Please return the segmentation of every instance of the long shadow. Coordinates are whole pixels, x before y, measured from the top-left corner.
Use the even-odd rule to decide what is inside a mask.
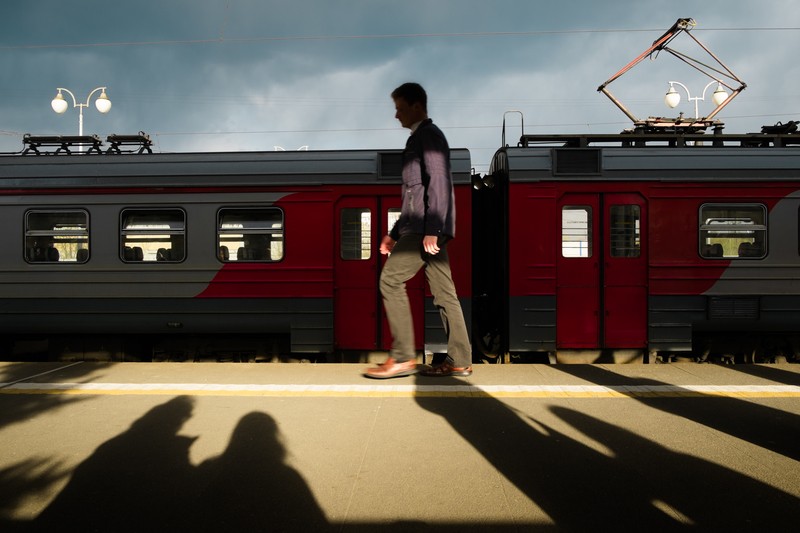
[[[90,457],[76,468],[66,486],[34,521],[30,529],[43,532],[62,531],[142,532],[155,531],[325,531],[328,527],[325,516],[302,477],[285,462],[285,452],[275,421],[265,413],[253,412],[240,419],[223,454],[196,467],[190,463],[189,450],[196,438],[177,434],[193,413],[194,401],[190,397],[181,396],[153,408],[133,423],[128,430],[98,447]],[[21,485],[34,485],[38,480],[18,471]],[[6,521],[1,525],[19,529],[21,525]]]
[[[19,422],[23,422],[44,412],[85,401],[89,398],[83,398],[58,394],[25,394],[12,391],[9,385],[19,381],[26,382],[30,378],[46,371],[59,369],[51,375],[57,374],[60,380],[75,381],[83,383],[87,383],[86,375],[96,370],[96,366],[81,364],[71,366],[67,364],[60,365],[51,363],[45,364],[34,363],[30,364],[5,364],[0,372],[0,386],[0,400],[2,404],[0,411],[0,428]],[[45,374],[41,379],[50,374]]]
[[[641,403],[662,411],[677,415],[780,454],[795,460],[800,460],[800,416],[778,409],[731,397],[702,395],[693,397],[637,396],[633,397]],[[639,386],[643,385],[660,386],[671,384],[643,378],[632,378],[620,375],[596,365],[554,365],[554,368],[566,374],[586,380],[598,385],[611,386]]]
[[[60,464],[54,464],[46,459],[26,459],[0,470],[0,531],[23,531],[27,524],[10,519],[21,505],[29,498],[33,498],[49,488],[52,484],[70,475]]]
[[[29,420],[47,412],[56,411],[64,407],[89,400],[88,397],[67,396],[58,394],[21,394],[8,386],[16,382],[25,382],[30,378],[39,374],[57,369],[60,378],[65,378],[71,381],[89,382],[85,375],[96,369],[83,365],[75,365],[52,363],[4,363],[0,369],[0,397],[0,430],[8,426]],[[43,458],[29,458],[7,466],[0,470],[0,530],[5,531],[15,530],[25,525],[16,523],[9,518],[20,505],[29,498],[33,497],[70,474],[62,465]],[[3,452],[9,452],[12,448],[9,442]]]
[[[421,407],[442,417],[500,473],[546,512],[560,531],[592,531],[599,528],[628,531],[650,530],[665,531],[697,528],[703,530],[784,530],[800,518],[800,499],[741,474],[697,458],[674,454],[653,442],[596,419],[567,409],[552,408],[556,415],[601,442],[606,442],[615,455],[609,456],[553,428],[522,415],[502,402],[492,398],[440,397],[419,395],[416,400]],[[702,506],[702,492],[691,487],[703,482],[703,490],[733,496],[732,502],[749,502],[749,512],[732,510],[722,505]],[[690,505],[682,495],[674,504],[678,512],[670,508],[671,493],[684,491],[700,499],[700,503]],[[439,379],[437,384],[464,385],[458,379]],[[756,522],[742,521],[744,513],[759,518]],[[451,461],[459,460],[440,449],[439,454]],[[431,384],[430,380],[418,377],[418,384]]]
[[[724,367],[730,370],[746,374],[752,376],[768,380],[772,382],[787,385],[800,386],[800,372],[793,372],[789,370],[783,369],[779,366],[775,365],[743,364],[738,364]],[[800,365],[792,365],[793,368],[800,369]]]
[[[607,470],[618,476],[617,484],[629,487],[615,496],[624,501],[619,511],[624,512],[625,505],[642,503],[657,507],[666,514],[678,517],[702,531],[726,530],[731,531],[753,530],[766,531],[786,531],[800,520],[800,499],[720,465],[688,454],[674,451],[636,434],[574,410],[562,407],[551,407],[551,412],[587,436],[605,445],[612,452],[612,457],[603,456],[612,465]],[[642,491],[645,497],[630,502],[630,490]]]

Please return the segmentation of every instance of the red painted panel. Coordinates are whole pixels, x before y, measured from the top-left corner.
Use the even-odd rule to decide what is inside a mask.
[[[591,225],[586,229],[591,245],[591,253],[587,252],[588,256],[569,256],[569,252],[564,252],[564,244],[559,244],[557,255],[557,344],[558,348],[599,348],[600,338],[600,265],[602,252],[599,227],[600,207],[599,194],[564,194],[558,202],[558,212],[551,227],[553,232],[562,240],[562,210],[566,207],[576,207],[589,212],[588,221]]]
[[[227,263],[221,268],[205,290],[196,297],[203,298],[283,298],[300,297],[319,298],[330,297],[332,293],[332,268],[289,268],[279,263]]]
[[[590,285],[580,286],[559,286],[557,296],[557,346],[562,349],[597,348],[599,344],[599,288],[595,285]]]
[[[647,344],[647,287],[643,286],[620,286],[606,287],[604,305],[605,310],[604,325],[604,348],[644,348]]]
[[[376,350],[378,343],[378,310],[379,302],[377,269],[379,252],[377,247],[380,237],[378,227],[378,198],[369,196],[345,197],[336,204],[334,218],[335,222],[334,255],[335,277],[334,308],[335,346],[340,349],[355,350]],[[341,249],[343,229],[342,211],[346,209],[369,210],[370,216],[370,231],[369,235],[370,247],[369,257],[361,259],[342,259]],[[356,227],[350,231],[359,231]]]
[[[603,348],[644,348],[647,344],[647,323],[648,303],[647,299],[648,263],[648,214],[647,203],[641,195],[634,193],[617,193],[603,195],[603,254],[604,258],[603,279],[604,290],[603,301],[604,311]],[[634,220],[615,221],[612,213],[615,208],[630,208],[638,205],[639,215],[639,226],[638,253],[633,253],[629,256],[619,256],[631,251],[629,242],[624,239],[616,244],[620,249],[614,251],[615,243],[612,233],[615,229],[630,236],[636,227],[630,225]]]
[[[509,194],[509,296],[553,295],[556,290],[556,263],[554,255],[561,249],[557,242],[560,238],[560,232],[554,229],[559,225],[556,221],[560,220],[560,214],[555,205],[555,187],[536,184],[512,184]]]

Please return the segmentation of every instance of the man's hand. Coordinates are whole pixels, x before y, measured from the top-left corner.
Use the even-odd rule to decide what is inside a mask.
[[[397,242],[388,235],[384,236],[380,245],[380,254],[387,255],[391,253],[396,243]]]
[[[423,240],[423,248],[425,252],[431,255],[436,255],[440,250],[438,243],[438,237],[436,236],[426,235]]]

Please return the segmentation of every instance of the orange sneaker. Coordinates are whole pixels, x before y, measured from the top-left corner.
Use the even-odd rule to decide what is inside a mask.
[[[395,361],[391,356],[384,363],[374,368],[367,369],[364,373],[365,377],[376,379],[386,379],[398,377],[409,376],[417,373],[416,362],[414,359],[408,361],[400,362]]]

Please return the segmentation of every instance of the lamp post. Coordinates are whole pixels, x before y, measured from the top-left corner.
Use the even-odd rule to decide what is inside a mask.
[[[711,80],[704,88],[701,96],[692,97],[687,87],[682,83],[675,81],[669,81],[669,88],[664,99],[666,105],[671,108],[675,108],[680,102],[680,93],[675,89],[674,84],[682,87],[686,93],[688,101],[694,101],[695,109],[695,119],[699,120],[698,100],[705,100],[706,91],[715,83],[718,85],[712,95],[712,100],[716,106],[720,106],[728,98],[728,94],[724,89],[721,82],[717,80]]]
[[[70,95],[73,101],[73,107],[79,107],[79,135],[83,137],[83,109],[89,107],[90,100],[96,92],[101,91],[101,93],[95,100],[95,105],[98,111],[104,114],[110,110],[111,106],[111,102],[108,98],[105,91],[107,87],[98,87],[91,91],[88,96],[85,103],[79,103],[72,92],[64,88],[57,88],[58,93],[51,102],[51,107],[56,113],[61,114],[65,112],[68,108],[68,102],[63,98],[62,91]]]

